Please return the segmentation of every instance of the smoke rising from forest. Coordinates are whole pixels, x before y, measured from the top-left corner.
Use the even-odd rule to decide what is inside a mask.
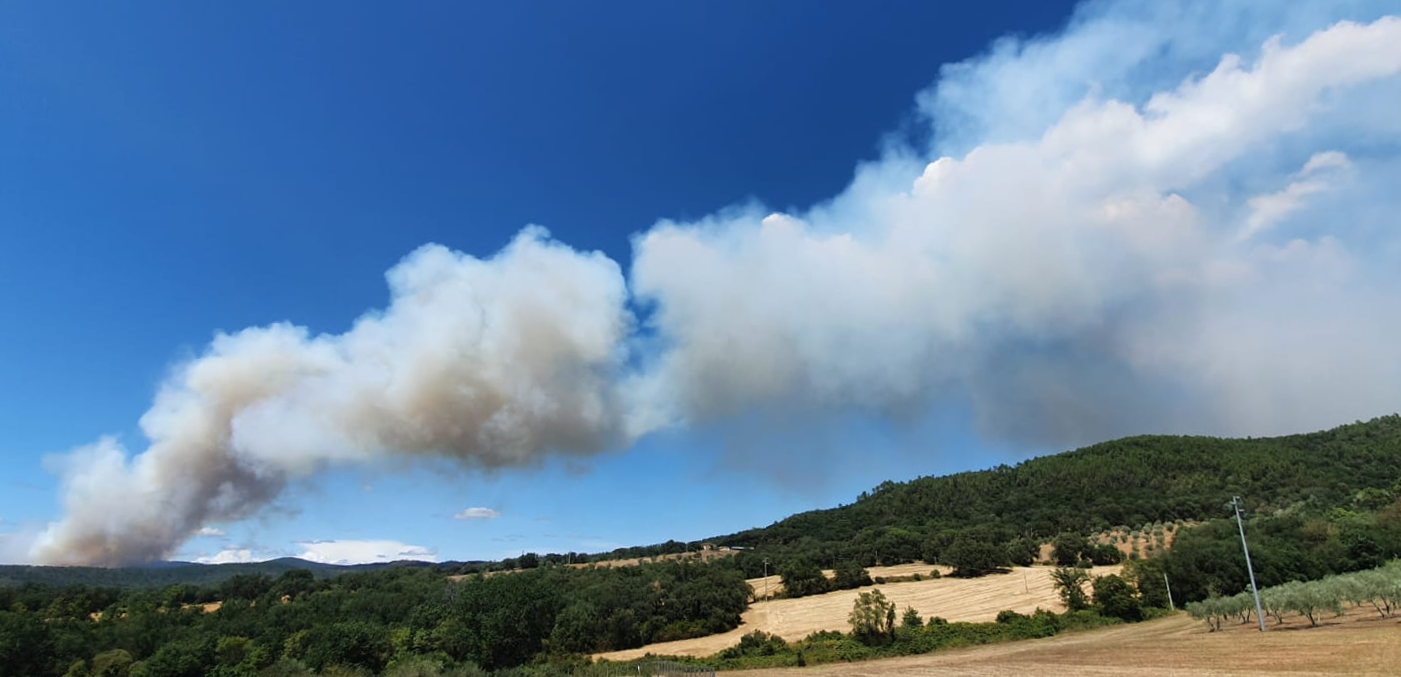
[[[832,200],[793,214],[742,206],[690,223],[664,221],[635,236],[631,275],[601,253],[578,252],[532,226],[490,259],[425,245],[387,273],[392,301],[339,335],[315,335],[288,323],[217,336],[205,353],[174,371],[140,423],[150,445],[134,454],[107,437],[63,459],[65,516],[38,540],[32,559],[49,564],[124,564],[168,557],[198,528],[255,515],[293,482],[329,466],[393,458],[448,458],[472,469],[529,466],[548,454],[588,454],[622,447],[655,429],[709,425],[752,410],[910,412],[952,402],[971,411],[980,432],[993,439],[1053,447],[1148,431],[1262,435],[1318,427],[1401,409],[1401,231],[1396,230],[1401,172],[1401,22],[1368,3],[1087,4],[1058,35],[1000,42],[980,57],[944,69],[938,82],[917,100],[935,135],[931,149],[894,145]],[[634,303],[653,309],[642,327],[632,318]]]

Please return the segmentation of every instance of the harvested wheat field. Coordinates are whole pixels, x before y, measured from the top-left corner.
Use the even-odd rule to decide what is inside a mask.
[[[1038,640],[1028,640],[886,660],[743,672],[746,677],[797,677],[801,675],[843,677],[940,675],[954,677],[990,677],[996,675],[1034,675],[1038,677],[1081,677],[1134,675],[1148,677],[1245,677],[1318,675],[1373,676],[1401,674],[1401,621],[1353,611],[1348,616],[1326,621],[1322,627],[1308,628],[1306,622],[1276,627],[1261,635],[1254,625],[1236,625],[1218,633],[1208,633],[1204,624],[1181,614],[1156,621],[1069,634]]]
[[[778,635],[787,640],[799,640],[819,630],[849,631],[848,618],[858,593],[877,588],[901,610],[911,605],[924,617],[939,616],[951,621],[992,621],[999,611],[1010,609],[1022,613],[1031,613],[1038,607],[1056,611],[1064,610],[1050,579],[1051,567],[1013,568],[1010,573],[971,579],[945,578],[884,584],[795,599],[778,599],[753,603],[743,615],[741,626],[729,632],[705,637],[649,645],[641,648],[600,654],[595,657],[626,661],[646,654],[667,655],[706,656],[737,644],[743,635],[756,630]],[[876,567],[868,570],[873,577],[908,576],[916,573],[927,574],[934,568],[926,565],[905,565],[896,567]],[[1094,575],[1117,573],[1120,566],[1095,568]],[[764,593],[764,579],[749,581],[759,595]]]

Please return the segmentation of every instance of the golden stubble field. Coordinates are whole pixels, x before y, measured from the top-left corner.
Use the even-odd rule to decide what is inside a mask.
[[[1038,607],[1056,611],[1064,610],[1051,581],[1049,567],[1013,568],[1010,573],[971,579],[945,578],[884,584],[796,599],[779,599],[754,602],[742,617],[742,624],[730,632],[704,637],[650,645],[636,649],[599,654],[598,658],[622,661],[640,657],[646,654],[700,656],[710,655],[737,644],[743,635],[756,630],[778,635],[789,641],[801,639],[819,630],[850,631],[848,618],[858,593],[877,588],[902,611],[909,605],[926,617],[939,616],[951,621],[992,621],[999,611],[1010,609],[1022,613],[1031,613]],[[872,577],[926,575],[936,568],[922,563],[889,567],[873,567],[868,570]],[[748,581],[758,596],[780,584],[777,575]],[[1120,566],[1095,568],[1093,575],[1118,573]]]
[[[926,655],[847,664],[830,664],[803,668],[745,671],[746,677],[798,677],[804,675],[833,677],[916,676],[978,677],[1032,675],[1039,677],[1095,677],[1099,676],[1180,677],[1348,676],[1353,677],[1392,676],[1401,674],[1401,618],[1382,619],[1367,609],[1353,609],[1344,617],[1326,619],[1321,627],[1311,628],[1300,618],[1261,634],[1255,625],[1233,624],[1218,633],[1208,633],[1205,624],[1181,614],[1150,622],[1068,634],[1055,637],[939,652]]]

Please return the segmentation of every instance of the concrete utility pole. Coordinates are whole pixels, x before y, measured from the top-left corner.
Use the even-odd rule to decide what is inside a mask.
[[[1175,604],[1173,600],[1168,577],[1165,571],[1163,575],[1164,577],[1165,587],[1170,606],[1170,610],[1175,611]]]
[[[769,586],[768,573],[769,559],[765,558],[763,562],[764,566],[764,570],[765,592],[764,596],[767,601],[769,594]]]
[[[1254,576],[1247,543],[1243,527],[1242,511],[1239,504],[1240,500],[1238,496],[1233,496],[1232,504],[1238,524],[1246,563],[1256,608],[1260,631],[1265,633],[1266,627],[1258,590]]]

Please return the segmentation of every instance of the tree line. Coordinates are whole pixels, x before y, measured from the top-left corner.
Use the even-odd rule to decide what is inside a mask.
[[[533,663],[581,661],[579,655],[722,632],[737,626],[751,591],[737,569],[696,563],[664,562],[624,568],[542,567],[514,574],[478,575],[457,582],[432,569],[400,568],[317,579],[307,570],[293,570],[274,578],[260,574],[239,575],[211,588],[181,584],[161,589],[122,590],[78,585],[58,588],[31,584],[0,589],[0,674],[30,677],[247,677],[306,669],[324,673],[353,668],[378,674],[395,666],[426,662],[468,671],[506,669]],[[198,604],[216,598],[221,605],[210,613]]]

